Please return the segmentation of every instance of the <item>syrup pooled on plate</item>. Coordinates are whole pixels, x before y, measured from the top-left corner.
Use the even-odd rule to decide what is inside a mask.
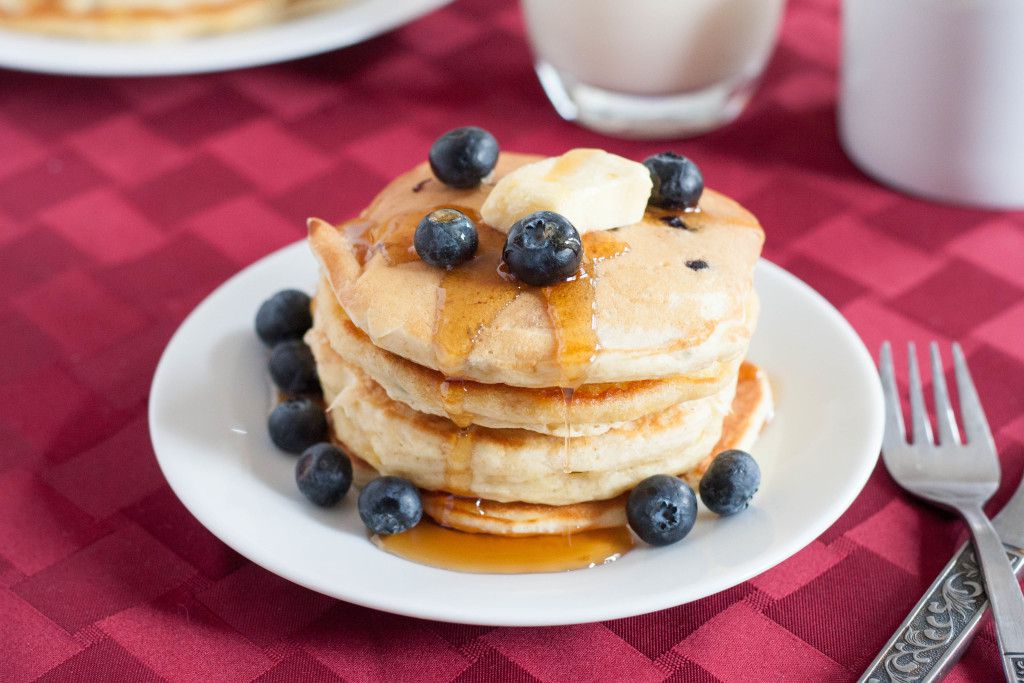
[[[425,519],[415,527],[403,533],[390,536],[373,536],[372,541],[387,552],[424,565],[462,572],[507,574],[557,572],[593,567],[613,562],[633,547],[634,541],[631,532],[625,527],[588,531],[567,535],[545,535],[518,537],[468,533],[445,528]]]

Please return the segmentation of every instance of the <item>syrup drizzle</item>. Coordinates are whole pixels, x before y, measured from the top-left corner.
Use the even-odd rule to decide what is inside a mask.
[[[628,252],[630,246],[613,234],[601,231],[586,233],[583,237],[583,258],[579,272],[573,279],[543,289],[549,317],[554,328],[556,345],[555,358],[559,371],[559,386],[563,389],[565,426],[563,454],[563,471],[571,472],[572,405],[575,392],[584,382],[589,368],[600,348],[596,328],[596,289],[597,279],[596,264]]]
[[[440,372],[447,377],[459,377],[463,375],[466,364],[482,333],[524,289],[521,283],[497,276],[504,238],[502,233],[478,221],[479,245],[477,255],[471,261],[445,272],[439,290],[437,308],[438,312],[433,337],[434,349]]]
[[[563,462],[562,468],[564,473],[569,473],[572,471],[571,462],[571,434],[573,426],[572,412],[572,408],[575,392],[575,388],[562,388],[563,399],[564,421]]]
[[[449,451],[445,463],[445,490],[455,495],[472,495],[470,490],[472,481],[472,458],[475,441],[476,425],[471,425],[458,430],[451,438]]]
[[[386,261],[389,265],[397,265],[418,260],[418,256],[413,245],[413,238],[418,224],[428,212],[409,211],[395,215],[383,223],[375,225],[368,230],[368,236],[372,244],[369,256],[382,252]]]
[[[446,378],[439,385],[438,389],[442,402],[443,407],[450,420],[463,429],[469,426],[472,421],[472,415],[466,412],[464,408],[468,392],[468,388],[465,381],[456,379]]]
[[[596,326],[596,287],[597,281],[596,264],[628,252],[629,245],[608,232],[591,232],[583,235],[583,257],[579,271],[574,277],[564,282],[541,289],[547,305],[547,311],[555,333],[556,350],[554,359],[559,369],[559,387],[575,389],[582,384],[599,348]]]
[[[588,159],[592,158],[593,154],[593,150],[583,149],[569,151],[558,158],[549,170],[544,179],[549,182],[556,182],[578,171]]]
[[[626,527],[578,532],[566,535],[546,535],[519,537],[467,533],[445,528],[424,519],[414,529],[392,536],[372,536],[373,542],[385,551],[421,564],[462,572],[511,574],[564,571],[592,567],[613,562],[633,547],[634,540]]]
[[[472,416],[463,411],[468,390],[465,381],[446,379],[439,384],[439,391],[445,411],[451,421],[460,428],[450,439],[448,456],[445,462],[444,482],[446,490],[456,494],[469,495],[472,476],[472,457],[475,440],[476,425],[471,424]]]
[[[353,245],[356,256],[360,263],[365,264],[369,259],[373,245],[369,238],[369,235],[374,225],[372,222],[362,218],[357,218],[346,222],[339,226],[339,230],[343,233],[348,241]]]
[[[582,237],[585,254],[594,261],[598,262],[617,257],[629,252],[630,248],[628,243],[620,239],[611,231],[588,232]]]

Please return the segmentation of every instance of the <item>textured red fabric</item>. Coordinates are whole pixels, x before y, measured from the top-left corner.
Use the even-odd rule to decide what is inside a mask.
[[[145,419],[148,385],[160,353],[180,320],[218,283],[250,262],[302,236],[308,214],[340,219],[357,212],[392,175],[421,160],[439,132],[470,122],[491,129],[506,149],[556,154],[571,146],[598,146],[638,159],[667,145],[607,139],[559,120],[534,78],[517,5],[511,0],[462,0],[393,33],[343,51],[289,64],[211,76],[116,80],[70,79],[13,73],[0,74],[0,556],[0,681],[50,680],[477,681],[635,680],[640,681],[853,680],[963,538],[960,525],[902,494],[880,467],[845,516],[788,562],[723,593],[663,612],[599,624],[543,629],[486,628],[427,622],[376,612],[311,593],[258,568],[219,542],[188,514],[161,480],[149,443]],[[792,0],[778,50],[750,107],[735,124],[701,138],[670,145],[698,160],[710,184],[740,200],[761,218],[769,234],[766,255],[816,287],[848,317],[873,352],[882,340],[960,340],[965,346],[1000,448],[1005,482],[991,507],[1000,506],[1024,470],[1024,215],[948,207],[905,197],[863,177],[842,154],[834,128],[838,31],[837,0]],[[950,680],[991,681],[1000,677],[991,627],[986,626]]]

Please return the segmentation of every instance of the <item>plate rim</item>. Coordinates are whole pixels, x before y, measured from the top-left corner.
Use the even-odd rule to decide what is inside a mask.
[[[220,72],[290,61],[346,47],[383,34],[453,2],[449,0],[341,0],[344,4],[280,22],[231,32],[165,41],[100,41],[18,31],[0,27],[0,68],[55,75],[90,77],[124,77],[169,76]],[[356,16],[356,23],[343,21]]]
[[[195,519],[222,542],[255,564],[288,581],[325,595],[354,604],[403,616],[462,624],[490,626],[535,627],[589,623],[636,616],[700,600],[742,583],[775,567],[810,544],[842,516],[861,493],[877,463],[884,425],[884,410],[881,387],[874,360],[854,328],[831,303],[809,285],[782,267],[763,258],[759,259],[757,268],[766,270],[801,291],[855,343],[850,345],[858,359],[859,368],[874,388],[874,400],[869,411],[871,420],[861,431],[865,434],[865,443],[876,443],[875,456],[863,456],[843,491],[802,533],[790,536],[764,553],[765,560],[744,571],[723,574],[729,578],[705,580],[706,589],[698,596],[686,597],[681,590],[655,592],[618,607],[605,607],[598,601],[575,606],[571,615],[557,612],[517,616],[507,613],[496,619],[469,614],[458,608],[448,608],[443,600],[411,607],[406,603],[385,593],[374,594],[372,598],[362,597],[358,591],[338,590],[300,576],[272,557],[262,557],[248,544],[222,531],[219,522],[203,520],[176,487],[175,475],[168,472],[160,455],[154,430],[157,388],[165,379],[169,352],[195,317],[237,279],[264,262],[287,251],[305,248],[305,240],[298,240],[261,258],[237,272],[210,292],[183,320],[168,342],[160,358],[152,379],[147,414],[147,423],[156,460],[173,493]]]

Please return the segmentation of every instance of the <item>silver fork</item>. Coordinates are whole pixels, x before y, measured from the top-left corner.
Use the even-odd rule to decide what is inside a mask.
[[[915,346],[908,344],[911,436],[907,441],[894,372],[890,344],[886,341],[881,348],[880,369],[886,404],[886,420],[882,453],[888,471],[900,486],[921,498],[959,513],[968,525],[984,579],[995,622],[1004,670],[1008,681],[1024,681],[1024,595],[1015,577],[1003,545],[981,507],[999,487],[1000,469],[993,439],[959,344],[953,343],[954,368],[961,408],[965,437],[962,443],[947,392],[938,345],[932,341],[930,348],[938,441],[934,441],[925,406]]]

